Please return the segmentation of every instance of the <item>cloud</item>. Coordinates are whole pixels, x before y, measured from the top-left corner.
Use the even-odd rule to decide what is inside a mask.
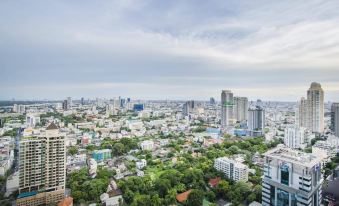
[[[0,69],[2,76],[9,77],[2,80],[0,86],[5,89],[0,95],[0,99],[19,98],[29,98],[28,91],[34,91],[36,98],[62,98],[66,96],[85,96],[90,97],[116,95],[134,96],[138,98],[173,99],[205,99],[211,96],[219,96],[220,90],[230,88],[241,95],[256,98],[295,101],[304,94],[312,81],[320,81],[329,92],[337,92],[335,83],[339,81],[338,71],[339,59],[339,18],[336,9],[339,5],[338,1],[282,1],[278,2],[266,1],[199,1],[173,1],[167,2],[130,0],[128,1],[75,2],[63,1],[37,1],[33,3],[4,1],[0,3],[1,16],[0,21]],[[331,95],[328,99],[339,100],[337,96]],[[44,89],[50,84],[49,90]]]

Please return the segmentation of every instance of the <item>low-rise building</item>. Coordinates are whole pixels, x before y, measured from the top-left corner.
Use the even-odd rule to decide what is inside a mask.
[[[228,158],[229,157],[221,157],[214,160],[214,168],[219,171],[223,172],[228,178],[233,180],[236,181],[248,181],[248,166],[236,160]]]

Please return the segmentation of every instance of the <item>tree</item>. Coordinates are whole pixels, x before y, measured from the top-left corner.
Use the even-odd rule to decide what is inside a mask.
[[[118,143],[114,144],[112,149],[113,155],[119,156],[120,155],[124,154],[125,148],[125,146],[121,143]]]
[[[77,147],[71,146],[73,147],[70,147],[68,151],[71,156],[72,154],[72,156],[78,153],[78,151]]]
[[[230,189],[229,182],[228,182],[225,180],[221,180],[216,187],[216,191],[218,196],[224,198],[226,198],[228,193]]]
[[[188,194],[187,205],[190,206],[201,206],[203,203],[204,194],[201,190],[193,189],[189,195]]]
[[[157,190],[160,197],[165,197],[165,196],[170,188],[171,186],[171,184],[169,180],[167,179],[158,179],[155,183],[155,189]]]

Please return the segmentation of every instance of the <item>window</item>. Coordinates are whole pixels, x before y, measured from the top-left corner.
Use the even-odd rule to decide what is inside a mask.
[[[287,185],[289,185],[289,169],[288,165],[284,164],[281,166],[281,183]]]
[[[277,206],[284,206],[289,205],[289,193],[285,191],[278,188],[277,191]]]

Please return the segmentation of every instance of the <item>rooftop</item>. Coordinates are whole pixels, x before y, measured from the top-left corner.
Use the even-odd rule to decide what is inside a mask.
[[[279,146],[275,148],[264,153],[265,156],[268,157],[281,160],[284,161],[289,162],[300,165],[305,166],[310,168],[319,163],[322,161],[322,157],[316,156],[310,153],[306,153],[291,149],[286,147],[282,145],[279,145]]]

